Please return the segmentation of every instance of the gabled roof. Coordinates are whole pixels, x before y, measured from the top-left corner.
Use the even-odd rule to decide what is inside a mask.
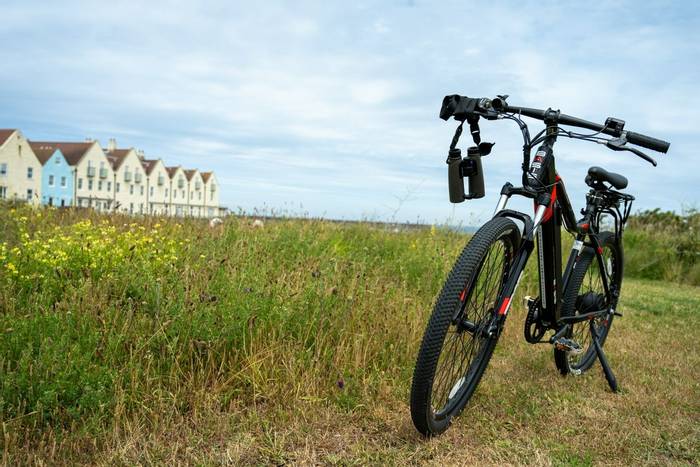
[[[126,159],[128,155],[133,149],[115,149],[111,151],[105,151],[105,154],[110,163],[115,171],[123,164]]]
[[[209,172],[202,172],[200,173],[204,183],[208,183],[213,173],[212,171],[207,171]]]
[[[140,159],[142,165],[147,175],[150,175],[153,171],[157,165],[160,160],[161,159]]]
[[[46,163],[57,150],[59,151],[61,150],[48,146],[43,146],[42,143],[30,142],[29,144],[32,150],[41,164],[45,165]]]
[[[170,178],[172,179],[175,175],[180,168],[181,170],[181,166],[175,166],[173,167],[166,167],[166,169]]]
[[[0,146],[2,146],[17,130],[15,129],[0,129]]]
[[[198,171],[197,169],[187,169],[189,170],[184,170],[186,177],[188,181],[191,181],[194,176]]]
[[[30,141],[30,145],[36,145],[40,147],[54,149],[60,149],[68,163],[73,166],[77,165],[90,148],[97,142],[97,141],[76,143],[72,142],[48,142]]]

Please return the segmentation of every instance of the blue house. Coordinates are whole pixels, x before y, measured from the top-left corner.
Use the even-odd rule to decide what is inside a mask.
[[[74,195],[74,169],[68,162],[62,153],[60,149],[45,147],[40,144],[31,143],[32,149],[42,165],[41,204],[59,207],[67,207],[73,205]]]

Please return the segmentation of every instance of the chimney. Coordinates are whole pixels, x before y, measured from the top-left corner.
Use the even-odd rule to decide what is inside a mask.
[[[108,144],[107,148],[108,152],[112,152],[116,150],[117,148],[116,138],[111,138],[108,140]]]

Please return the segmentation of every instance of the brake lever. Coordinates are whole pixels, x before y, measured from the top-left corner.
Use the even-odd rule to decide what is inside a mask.
[[[635,148],[626,146],[627,140],[623,136],[621,137],[615,138],[608,140],[605,144],[607,148],[617,151],[629,151],[650,163],[655,167],[657,166],[656,160],[639,150]]]

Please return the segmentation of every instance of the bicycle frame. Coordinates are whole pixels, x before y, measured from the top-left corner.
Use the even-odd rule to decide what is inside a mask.
[[[521,244],[514,256],[511,272],[506,280],[496,306],[499,331],[510,308],[512,299],[524,270],[537,242],[540,301],[540,322],[548,329],[556,330],[555,336],[563,334],[568,324],[612,311],[616,305],[617,294],[611,294],[607,278],[603,274],[602,279],[605,294],[613,298],[611,309],[597,310],[580,317],[569,317],[562,321],[561,312],[562,296],[577,262],[584,245],[593,247],[601,269],[605,267],[603,262],[602,249],[597,236],[598,228],[596,217],[599,208],[595,200],[588,199],[584,220],[588,222],[578,223],[561,177],[557,174],[554,161],[553,146],[556,139],[553,135],[545,141],[536,152],[550,155],[549,162],[543,169],[544,188],[537,190],[518,188],[507,182],[503,187],[494,217],[510,217],[522,221],[524,226]],[[535,213],[533,218],[524,213],[506,209],[507,202],[512,195],[521,195],[535,200]],[[561,230],[562,225],[570,232],[575,234],[575,240],[565,267],[562,273]]]

